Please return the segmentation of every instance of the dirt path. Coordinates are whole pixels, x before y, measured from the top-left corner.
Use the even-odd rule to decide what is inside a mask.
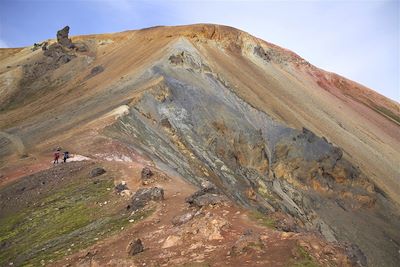
[[[347,266],[334,247],[312,235],[281,232],[263,225],[248,212],[230,202],[221,205],[205,207],[199,210],[191,207],[185,202],[185,198],[192,194],[197,189],[178,177],[168,177],[168,179],[159,179],[154,183],[147,186],[155,186],[165,188],[165,200],[157,204],[157,208],[153,215],[145,220],[121,230],[118,234],[98,242],[94,245],[84,250],[74,254],[56,263],[52,266],[170,266],[289,266],[292,261],[296,261],[310,264],[314,261],[308,253],[313,253],[319,262],[329,262],[334,254],[335,261],[342,261],[336,266]],[[143,241],[144,251],[131,257],[127,251],[130,242],[139,238]],[[189,213],[196,214],[191,220],[182,224],[171,223],[175,218]],[[250,236],[255,238],[256,245],[251,242],[255,241],[240,243],[245,233],[254,233]],[[135,178],[124,176],[132,187],[143,187],[135,182]],[[125,165],[126,169],[121,165],[122,172],[133,172],[138,171]],[[328,258],[324,253],[320,253],[323,248],[332,252]],[[303,246],[312,251],[301,250]],[[238,249],[234,249],[235,245]]]

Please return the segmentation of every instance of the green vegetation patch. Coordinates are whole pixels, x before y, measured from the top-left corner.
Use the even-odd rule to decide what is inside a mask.
[[[250,213],[250,218],[255,221],[260,225],[266,227],[274,229],[276,228],[276,223],[274,219],[269,217],[266,215],[258,211],[253,211],[251,212]]]
[[[320,267],[320,266],[314,259],[302,246],[298,245],[294,254],[296,255],[295,258],[292,258],[287,266],[290,267]]]
[[[52,261],[65,256],[86,247],[118,230],[128,223],[133,218],[135,222],[148,216],[152,211],[139,212],[132,216],[126,213],[123,207],[122,198],[114,194],[110,188],[114,187],[112,179],[107,178],[93,180],[85,177],[78,177],[68,184],[39,199],[35,204],[23,208],[0,219],[0,266],[5,266],[12,262],[18,266],[37,266],[44,262]]]

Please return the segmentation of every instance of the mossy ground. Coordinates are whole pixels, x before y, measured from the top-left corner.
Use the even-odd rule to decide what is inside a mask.
[[[130,217],[123,208],[123,199],[113,192],[113,180],[108,177],[99,178],[94,180],[86,177],[77,177],[68,183],[38,199],[34,205],[28,205],[0,218],[0,266],[5,266],[11,262],[18,266],[37,266],[45,262],[51,262],[88,246],[118,230],[129,222],[129,218],[136,221],[149,215],[151,211],[142,212]]]
[[[274,229],[276,228],[276,223],[274,219],[270,218],[266,215],[265,215],[258,211],[252,211],[250,214],[250,218],[255,221],[260,225],[266,227]]]
[[[288,265],[288,267],[321,267],[304,248],[300,246],[297,246],[296,249],[296,253],[295,251],[296,257],[292,259],[291,259]]]

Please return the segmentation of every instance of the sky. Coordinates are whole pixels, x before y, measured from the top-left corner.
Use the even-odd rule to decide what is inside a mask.
[[[332,71],[364,85],[400,103],[400,0],[389,1],[383,0],[334,0],[308,0],[264,1],[260,0],[246,1],[198,1],[191,0],[181,1],[168,0],[162,1],[94,0],[46,0],[0,0],[0,47],[13,47],[28,46],[46,39],[55,38],[56,31],[66,25],[70,25],[70,34],[75,35],[125,31],[161,25],[179,25],[201,23],[212,23],[233,26],[262,39],[293,51],[314,65],[328,71]]]

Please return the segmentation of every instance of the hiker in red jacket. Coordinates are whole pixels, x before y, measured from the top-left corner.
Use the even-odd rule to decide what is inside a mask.
[[[56,163],[58,164],[58,160],[60,156],[60,149],[56,149],[58,150],[54,153],[54,160],[53,164],[57,164]]]

